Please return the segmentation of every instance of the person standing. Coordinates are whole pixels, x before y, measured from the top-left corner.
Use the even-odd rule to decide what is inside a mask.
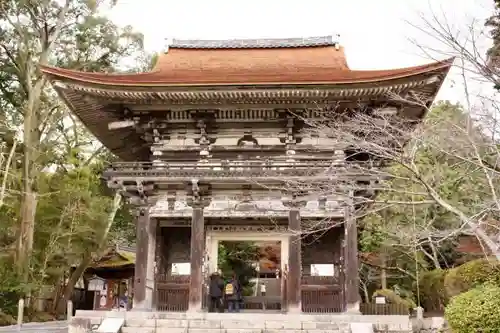
[[[228,282],[225,287],[224,292],[225,296],[228,306],[228,312],[240,312],[241,292],[241,287],[238,279],[235,273],[232,277]]]
[[[209,292],[210,301],[209,306],[209,312],[222,312],[223,309],[222,300],[224,284],[224,280],[223,279],[218,272],[213,272],[210,277]]]
[[[261,296],[266,296],[266,286],[265,282],[262,282],[260,285],[260,292]]]

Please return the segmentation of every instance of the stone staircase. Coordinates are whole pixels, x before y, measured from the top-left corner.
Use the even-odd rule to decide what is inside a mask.
[[[157,312],[133,312],[77,311],[76,316],[70,325],[69,333],[85,332],[82,328],[82,324],[88,327],[92,324],[95,328],[106,317],[125,318],[125,325],[121,329],[121,333],[352,333],[359,332],[351,327],[353,323],[370,323],[369,327],[374,327],[369,332],[377,332],[404,333],[411,332],[411,325],[407,316],[368,316],[343,314],[329,315],[320,315],[269,313],[226,313],[222,314],[214,313],[179,313]],[[79,328],[72,323],[78,323]]]
[[[173,319],[142,320],[131,320],[126,323],[126,327],[122,328],[122,333],[264,333],[293,333],[297,332],[320,333],[346,333],[350,332],[348,323],[322,322],[274,320],[266,320],[262,318],[252,320],[249,318],[241,319],[243,318],[234,318],[206,319],[192,319],[188,320],[184,319],[177,320]]]

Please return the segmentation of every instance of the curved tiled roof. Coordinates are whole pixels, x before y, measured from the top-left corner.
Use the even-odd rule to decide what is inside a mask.
[[[156,103],[165,106],[165,110],[178,107],[185,108],[224,105],[231,105],[237,108],[244,108],[251,104],[273,107],[277,105],[289,106],[296,102],[300,107],[317,106],[322,103],[333,103],[340,100],[387,99],[387,92],[401,93],[411,89],[417,90],[423,99],[432,101],[452,64],[452,59],[420,66],[386,70],[350,70],[343,49],[330,37],[210,41],[173,40],[168,51],[160,56],[154,69],[150,72],[134,74],[120,74],[90,73],[45,66],[41,67],[42,72],[51,80],[60,96],[79,118],[99,139],[110,150],[124,160],[129,161],[149,159],[150,150],[148,145],[134,128],[123,128],[111,131],[107,124],[123,120],[124,108],[128,105]],[[426,112],[418,112],[419,118]]]
[[[276,47],[235,48],[231,47],[207,48],[183,48],[171,47],[169,51],[159,56],[156,66],[151,72],[135,74],[121,74],[89,73],[51,67],[42,67],[43,72],[59,80],[69,80],[92,84],[116,86],[186,86],[231,85],[298,84],[341,84],[378,82],[403,78],[445,68],[451,66],[451,60],[436,62],[422,66],[385,70],[349,70],[343,48],[330,45],[315,46],[293,47],[284,46]]]

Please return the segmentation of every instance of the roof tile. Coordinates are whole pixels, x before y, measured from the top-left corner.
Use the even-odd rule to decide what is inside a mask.
[[[43,67],[42,71],[57,79],[66,79],[89,83],[118,86],[185,86],[226,85],[299,84],[338,84],[369,83],[408,77],[435,70],[449,68],[453,59],[420,66],[405,68],[385,70],[349,70],[343,48],[337,49],[331,45],[323,47],[231,49],[170,49],[168,53],[163,54],[159,57],[156,67],[150,72],[135,74],[123,74],[89,73],[51,67]]]

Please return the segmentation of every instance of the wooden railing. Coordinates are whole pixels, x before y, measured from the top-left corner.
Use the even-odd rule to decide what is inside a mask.
[[[161,278],[156,281],[157,303],[157,307],[158,311],[184,312],[188,310],[189,298],[189,288],[190,276],[170,276],[166,278]]]
[[[307,276],[302,276],[301,296],[302,312],[309,313],[336,313],[343,312],[344,310],[343,289],[335,277]]]
[[[407,305],[401,304],[385,304],[365,303],[361,303],[360,306],[360,312],[364,315],[410,315],[410,310]]]
[[[340,313],[345,311],[343,292],[343,288],[335,277],[302,276],[301,295],[302,312],[307,313]],[[190,276],[170,276],[168,277],[161,277],[156,281],[157,297],[157,311],[184,312],[188,310]],[[360,312],[364,315],[410,315],[410,311],[406,305],[396,304],[386,304],[362,303],[360,306]],[[243,309],[252,310],[282,310],[282,297],[258,296],[249,296],[244,298],[243,304]],[[205,298],[207,298],[205,292],[204,299],[204,307],[207,307]]]

